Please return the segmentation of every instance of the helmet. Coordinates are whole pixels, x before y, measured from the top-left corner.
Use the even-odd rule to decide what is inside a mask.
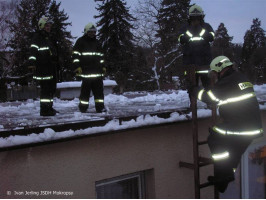
[[[210,67],[211,71],[215,71],[219,73],[220,72],[225,68],[229,66],[231,66],[234,64],[225,56],[219,56],[214,59],[212,61],[210,65]]]
[[[41,29],[42,30],[45,26],[45,24],[50,23],[52,23],[52,19],[51,21],[48,17],[43,16],[39,21],[38,23],[39,29]]]
[[[88,23],[84,28],[84,33],[86,33],[90,31],[95,31],[96,32],[97,30],[96,26],[92,23]]]
[[[189,16],[204,16],[204,13],[201,7],[195,4],[196,5],[191,6],[189,10]]]

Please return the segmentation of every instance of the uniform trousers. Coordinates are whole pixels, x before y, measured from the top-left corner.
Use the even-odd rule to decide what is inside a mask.
[[[104,87],[103,86],[103,82],[102,78],[84,78],[82,81],[80,97],[80,102],[88,102],[85,104],[80,104],[80,109],[84,111],[85,110],[87,110],[90,97],[91,90],[94,96],[95,103],[95,107],[97,112],[101,112],[104,107],[104,95],[103,91]]]

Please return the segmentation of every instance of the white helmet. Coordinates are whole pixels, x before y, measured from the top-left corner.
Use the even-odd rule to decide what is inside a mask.
[[[211,71],[215,71],[219,73],[220,72],[225,68],[229,66],[232,66],[233,64],[229,59],[228,57],[224,56],[219,56],[214,59],[212,61],[210,65]]]
[[[96,33],[97,29],[96,26],[92,23],[88,23],[84,28],[84,32],[85,34],[90,31],[95,31]]]
[[[196,5],[191,6],[189,9],[189,15],[190,17],[195,16],[204,16],[204,13],[201,7],[195,4]]]
[[[48,17],[43,16],[39,21],[38,24],[40,30],[42,30],[45,26],[45,24],[50,23],[52,23],[52,19],[51,21]]]

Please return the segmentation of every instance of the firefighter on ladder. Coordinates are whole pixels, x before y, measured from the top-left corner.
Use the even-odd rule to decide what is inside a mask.
[[[82,112],[86,112],[89,106],[90,93],[92,90],[94,97],[96,112],[101,113],[106,111],[104,104],[103,81],[103,77],[106,70],[104,66],[104,61],[103,56],[104,56],[101,50],[101,46],[96,38],[96,34],[97,30],[94,24],[88,23],[84,29],[84,35],[77,40],[73,48],[73,52],[72,56],[76,74],[82,78],[82,81],[80,97],[79,110]]]
[[[56,48],[54,44],[50,38],[50,34],[52,22],[48,17],[43,17],[39,20],[38,25],[40,30],[34,34],[31,44],[30,49],[29,64],[28,68],[34,72],[33,78],[40,82],[40,116],[52,116],[56,115],[57,111],[53,107],[53,97],[55,93],[56,89],[56,80],[57,52]]]
[[[212,184],[216,185],[218,190],[223,193],[226,190],[228,183],[234,180],[234,171],[240,161],[241,157],[253,139],[262,136],[263,132],[258,102],[255,95],[252,83],[242,74],[234,70],[232,62],[226,56],[218,56],[211,62],[210,67],[211,73],[213,73],[219,78],[211,90],[206,89],[194,88],[192,94],[205,103],[216,103],[219,109],[220,119],[213,127],[209,129],[210,134],[208,138],[208,143],[214,162],[214,176],[209,176],[208,179]]]
[[[204,13],[201,7],[197,5],[192,5],[189,10],[189,17],[188,24],[186,24],[181,28],[178,37],[178,41],[182,44],[183,58],[183,64],[185,65],[184,74],[188,76],[185,80],[186,87],[189,88],[192,83],[191,77],[195,77],[189,73],[196,73],[196,83],[198,86],[199,76],[203,86],[206,87],[209,85],[208,71],[209,63],[211,62],[212,58],[210,44],[214,39],[214,32],[210,24],[204,22]],[[193,71],[192,69],[193,64],[197,68]]]

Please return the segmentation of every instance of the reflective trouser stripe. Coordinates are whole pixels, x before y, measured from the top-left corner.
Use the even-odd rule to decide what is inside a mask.
[[[53,102],[53,99],[40,99],[40,102],[45,103],[49,103]]]
[[[212,157],[215,161],[222,160],[229,158],[229,152],[227,151],[224,152],[216,154],[212,154]]]
[[[260,129],[250,131],[246,131],[238,132],[226,130],[219,128],[216,126],[214,126],[213,129],[215,132],[225,135],[239,135],[246,136],[257,135],[263,133],[263,129],[262,128]]]
[[[105,76],[102,74],[88,74],[86,75],[84,74],[79,75],[84,78],[95,78]]]
[[[80,103],[83,104],[88,105],[89,103],[89,101],[86,101],[80,100]]]
[[[53,79],[53,76],[41,77],[33,76],[33,79],[40,80],[48,80]]]
[[[98,103],[104,103],[104,100],[102,99],[95,99],[95,102]]]
[[[36,60],[36,57],[32,56],[28,58],[30,59],[28,60]]]

